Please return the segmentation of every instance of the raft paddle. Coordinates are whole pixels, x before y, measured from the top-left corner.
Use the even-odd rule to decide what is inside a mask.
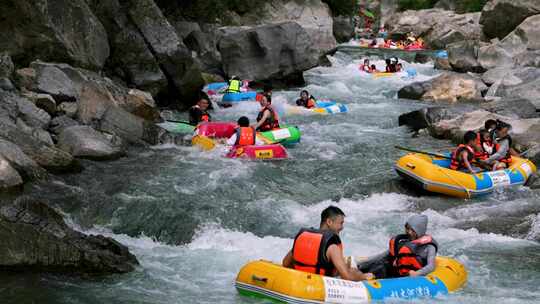
[[[451,157],[441,154],[429,152],[417,150],[396,145],[395,148],[401,150],[416,153],[423,154],[436,157],[447,159],[451,159]]]
[[[164,120],[167,122],[180,123],[189,124],[191,123],[187,121],[175,120]]]

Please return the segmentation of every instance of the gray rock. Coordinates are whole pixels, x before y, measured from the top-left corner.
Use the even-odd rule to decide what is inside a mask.
[[[507,74],[511,73],[511,70],[505,67],[499,67],[497,68],[491,69],[487,71],[482,75],[482,79],[486,84],[490,86],[499,81],[503,79]]]
[[[538,118],[540,114],[536,112],[536,107],[531,101],[524,99],[503,99],[487,103],[481,105],[481,108],[493,113],[513,118],[519,118],[523,119],[534,118]]]
[[[17,118],[16,123],[17,128],[21,131],[33,137],[33,138],[43,142],[48,145],[52,146],[55,144],[54,143],[51,136],[46,130],[39,128],[32,127],[28,125],[27,125],[25,121],[19,118]]]
[[[478,41],[473,41],[468,40],[449,44],[447,47],[448,55],[448,59],[451,66],[453,70],[461,73],[468,72],[480,73],[485,72],[484,68],[480,64],[477,59],[480,46]]]
[[[48,94],[42,94],[30,92],[27,92],[22,94],[25,97],[29,99],[39,108],[51,115],[55,115],[56,111],[57,111],[56,102],[52,96]]]
[[[450,71],[452,70],[452,66],[451,66],[448,58],[443,58],[437,57],[434,62],[434,68],[440,70],[445,70]]]
[[[158,6],[151,0],[129,0],[129,4],[128,13],[138,30],[142,35],[156,58],[165,74],[168,76],[174,86],[179,92],[179,99],[191,100],[195,98],[204,84],[198,62],[192,57],[191,53],[179,38],[175,30],[162,13]]]
[[[483,101],[482,93],[488,90],[487,86],[478,78],[467,74],[462,74],[449,72],[445,72],[439,76],[424,82],[414,83],[406,86],[398,91],[398,98],[418,99],[427,101],[444,102],[448,102],[453,103],[458,102]]]
[[[75,118],[78,112],[78,104],[75,102],[62,102],[58,107],[58,112],[61,113],[65,114],[66,116],[71,118]]]
[[[6,159],[0,156],[0,191],[6,191],[13,190],[17,188],[22,185],[23,181],[21,177],[18,173],[9,163]]]
[[[16,145],[11,142],[7,141],[3,139],[0,139],[0,155],[3,159],[7,160],[12,167],[18,171],[18,172],[24,180],[31,180],[43,178],[47,175],[46,171],[42,168],[33,160],[29,157]]]
[[[7,78],[9,79],[12,75],[14,71],[14,64],[12,60],[10,55],[6,52],[2,52],[4,53],[0,53],[0,78]]]
[[[217,48],[217,42],[218,36],[214,33],[206,33],[199,30],[194,30],[183,39],[184,44],[193,52],[196,52],[197,57],[200,61],[203,66],[205,71],[212,71],[219,72],[222,66],[221,55]]]
[[[536,50],[534,51],[526,51],[514,57],[514,63],[518,66],[529,67],[533,67],[540,68],[540,50]]]
[[[540,14],[540,2],[536,0],[522,0],[518,1],[512,0],[491,0],[485,5],[481,14],[480,22],[483,26],[483,31],[488,38],[496,38],[503,39],[528,17],[533,15]]]
[[[83,87],[80,94],[77,111],[77,119],[83,124],[96,124],[102,117],[108,107],[117,104],[112,94],[108,89],[108,88],[98,83],[92,82],[86,82]]]
[[[38,140],[32,136],[23,132],[12,122],[4,119],[0,119],[0,137],[15,144],[20,147],[23,152],[31,158],[39,165],[49,170],[58,172],[78,170],[79,168],[71,155],[48,144],[42,141]]]
[[[32,89],[38,92],[52,95],[57,102],[70,101],[75,101],[78,94],[71,79],[63,71],[56,67],[51,65],[43,65],[36,62],[31,64],[31,66],[36,72],[35,84],[33,85]]]
[[[495,95],[505,98],[509,98],[526,99],[530,101],[538,108],[540,108],[540,69],[531,67],[527,68],[519,68],[508,71],[503,78],[500,86]]]
[[[114,146],[105,136],[88,126],[70,126],[72,127],[67,127],[62,130],[58,139],[58,147],[76,157],[100,160],[116,159],[125,154],[121,146]]]
[[[75,273],[90,275],[99,275],[115,273],[124,273],[132,271],[138,262],[125,246],[110,238],[99,235],[85,235],[68,227],[60,214],[43,203],[23,197],[11,204],[5,205],[0,209],[0,237],[3,241],[3,249],[0,253],[0,266],[5,270],[54,272]]]
[[[64,128],[73,126],[77,126],[80,124],[79,123],[68,116],[66,115],[63,115],[53,118],[50,124],[50,130],[53,134],[58,135],[61,133]]]
[[[102,131],[116,135],[130,143],[135,144],[157,144],[158,142],[159,128],[152,123],[150,123],[118,107],[111,106],[107,109],[102,118],[98,127]]]
[[[298,79],[302,72],[317,65],[318,61],[318,52],[311,44],[310,38],[302,27],[294,22],[286,22],[286,23],[267,25],[250,28],[231,28],[220,41],[219,46],[222,55],[224,70],[227,75],[236,75],[245,79],[263,80],[274,79]]]
[[[333,32],[335,39],[336,37],[337,42],[342,43],[347,42],[354,37],[354,24],[351,17],[343,16],[333,16]]]
[[[4,78],[0,78],[0,89],[8,91],[15,91],[16,88],[15,87],[11,80],[8,78],[2,77]]]
[[[129,112],[146,120],[151,121],[157,122],[159,120],[160,116],[159,110],[157,109],[155,101],[149,93],[135,89],[131,89],[126,96],[125,103],[122,107]]]
[[[73,63],[77,65],[93,69],[101,69],[109,54],[109,48],[107,35],[101,23],[93,14],[84,0],[37,0],[33,1],[5,0],[0,3],[0,19],[2,23],[0,30],[0,41],[4,41],[2,49],[6,50],[11,54],[14,61],[21,65],[25,65],[36,58],[49,61],[60,61]]]
[[[14,97],[17,101],[17,105],[19,113],[19,117],[28,125],[33,128],[37,128],[46,129],[50,123],[51,117],[48,113],[38,107],[28,99],[20,97]]]
[[[436,123],[442,120],[449,119],[456,117],[458,114],[450,109],[445,107],[429,107],[427,108],[422,108],[422,109],[406,113],[399,116],[398,121],[398,126],[406,126],[415,131],[427,128]]]
[[[15,71],[15,81],[18,88],[22,90],[32,90],[36,79],[36,72],[34,69],[30,68],[23,68]]]
[[[439,9],[428,9],[417,11],[407,11],[394,14],[386,21],[385,26],[393,36],[403,37],[410,32],[414,32],[415,35],[423,37],[426,43],[430,48],[437,49],[442,49],[452,43],[467,40],[481,40],[483,36],[482,30],[479,23],[480,13],[457,14],[453,12]]]

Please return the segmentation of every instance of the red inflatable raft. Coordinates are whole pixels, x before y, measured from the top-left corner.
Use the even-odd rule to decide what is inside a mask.
[[[249,146],[244,146],[232,147],[230,151],[226,156],[230,158],[239,158],[258,159],[262,160],[283,159],[289,158],[286,149],[280,144],[273,144],[271,145],[267,145],[257,146],[253,145]]]
[[[229,138],[234,134],[235,130],[238,126],[235,122],[205,122],[200,124],[197,128],[197,135],[205,136],[211,138]]]

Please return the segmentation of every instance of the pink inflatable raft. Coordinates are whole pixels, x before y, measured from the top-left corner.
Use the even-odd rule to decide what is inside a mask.
[[[232,147],[226,157],[233,158],[243,158],[261,160],[268,160],[287,159],[288,155],[286,149],[280,144],[274,144],[270,145],[266,145],[258,146],[253,145],[249,146],[236,146]]]

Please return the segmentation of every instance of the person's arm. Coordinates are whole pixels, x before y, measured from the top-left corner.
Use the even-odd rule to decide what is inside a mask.
[[[468,169],[471,174],[475,174],[476,173],[474,169],[472,167],[468,159],[468,151],[465,151],[461,152],[461,159],[462,159],[464,163],[466,168]]]
[[[237,134],[236,133],[234,134],[227,140],[226,144],[230,146],[234,146],[236,142],[237,138]]]
[[[374,277],[372,273],[363,273],[357,269],[353,269],[348,267],[344,257],[341,249],[336,245],[331,245],[327,250],[327,256],[328,260],[332,262],[342,280],[359,281],[370,279]]]
[[[427,262],[426,266],[416,271],[412,271],[412,269],[409,273],[409,276],[424,276],[434,271],[435,267],[436,251],[435,247],[432,245],[428,245],[430,246],[427,246],[428,253]]]
[[[297,107],[298,106],[302,106],[302,99],[297,99],[296,102]]]
[[[282,262],[282,266],[288,268],[293,268],[294,266],[294,262],[292,252],[292,250],[291,249],[283,259]]]
[[[487,163],[492,163],[497,160],[501,159],[505,157],[508,151],[509,147],[509,141],[507,140],[503,140],[500,144],[499,149],[496,153],[492,155],[487,159],[484,161]]]
[[[257,122],[253,127],[253,128],[257,130],[260,126],[264,124],[265,122],[270,116],[271,115],[269,110],[265,110],[260,121]]]
[[[202,112],[198,109],[195,108],[191,108],[189,111],[189,121],[191,125],[196,125],[200,122],[202,114]]]

